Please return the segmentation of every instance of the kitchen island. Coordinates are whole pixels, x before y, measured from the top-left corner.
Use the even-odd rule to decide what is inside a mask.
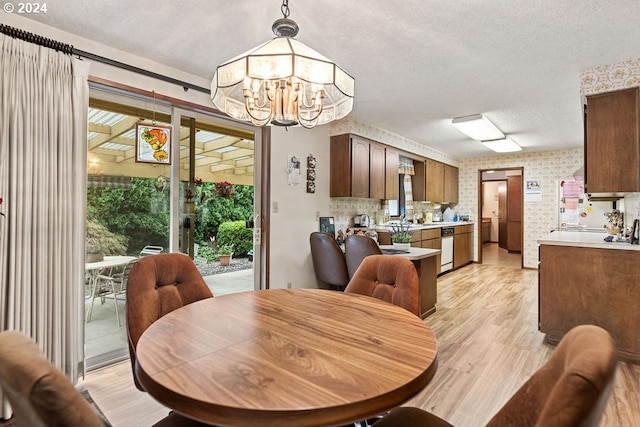
[[[440,274],[450,270],[459,268],[473,262],[474,254],[474,223],[467,221],[458,221],[456,222],[438,222],[422,224],[411,224],[409,229],[412,233],[411,246],[418,248],[440,249],[441,253],[437,255],[438,258],[436,262],[437,273]],[[381,245],[388,245],[392,243],[391,237],[392,225],[377,225],[375,229],[378,235],[378,240]],[[453,233],[444,235],[442,233],[443,228],[453,230]]]
[[[547,335],[548,340],[552,343],[556,343],[573,327],[580,324],[593,324],[603,327],[612,335],[620,358],[635,363],[640,363],[640,246],[622,242],[605,242],[606,233],[581,231],[555,231],[539,240],[539,330]]]
[[[400,256],[409,259],[414,265],[418,274],[420,283],[419,288],[420,316],[423,319],[436,311],[437,293],[437,267],[436,263],[441,250],[433,249],[411,247],[407,253],[398,253],[393,256]],[[393,245],[380,245],[380,249],[384,252],[393,249]]]

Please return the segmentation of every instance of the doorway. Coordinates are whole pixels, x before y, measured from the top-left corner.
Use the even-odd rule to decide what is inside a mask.
[[[478,258],[480,263],[508,267],[523,268],[522,246],[523,242],[523,167],[485,170],[479,170],[479,202],[478,209],[479,215]]]

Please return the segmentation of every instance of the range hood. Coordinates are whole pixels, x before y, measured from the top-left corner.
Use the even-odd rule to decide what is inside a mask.
[[[603,193],[590,193],[586,192],[589,201],[616,201],[625,197],[626,193],[621,192]],[[573,178],[578,182],[584,185],[584,167],[580,167],[580,168],[573,172]]]

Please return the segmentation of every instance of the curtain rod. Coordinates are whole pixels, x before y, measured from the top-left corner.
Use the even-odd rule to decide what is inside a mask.
[[[0,24],[0,33],[22,40],[71,55],[76,55],[81,58],[86,58],[98,62],[143,75],[180,86],[186,91],[190,89],[205,93],[210,94],[210,89],[206,88],[150,71],[88,52],[76,49],[71,45],[18,29],[4,24]]]

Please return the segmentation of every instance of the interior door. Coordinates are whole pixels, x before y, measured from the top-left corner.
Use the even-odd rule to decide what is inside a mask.
[[[498,239],[499,247],[503,249],[507,249],[507,218],[507,186],[506,181],[501,181],[498,186],[499,203],[498,220]]]
[[[516,176],[507,176],[507,249],[511,252],[521,252],[522,236],[521,217],[522,219],[522,178],[521,174]]]

